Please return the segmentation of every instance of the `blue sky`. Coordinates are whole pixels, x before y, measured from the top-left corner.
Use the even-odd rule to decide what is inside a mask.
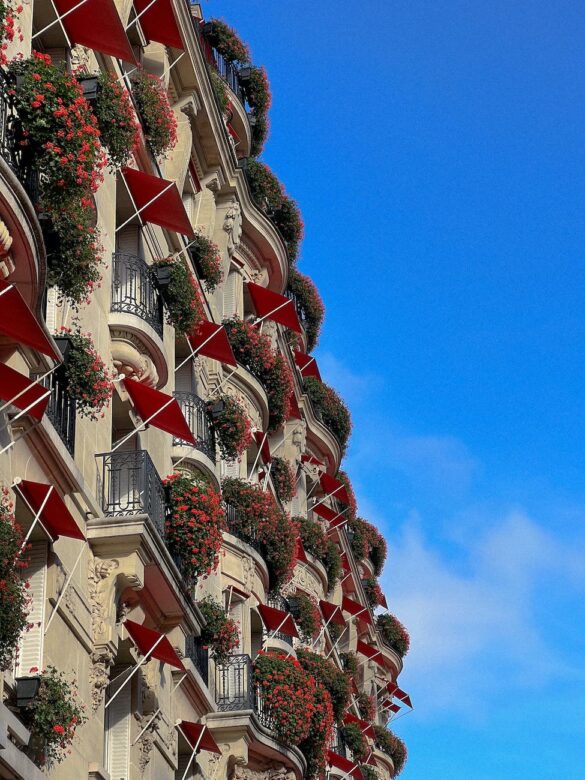
[[[345,395],[356,426],[346,464],[355,484],[362,514],[381,526],[390,543],[390,554],[383,580],[390,607],[410,628],[413,646],[401,678],[417,709],[396,723],[395,731],[407,741],[410,756],[404,780],[581,780],[585,775],[585,598],[585,360],[585,11],[581,2],[528,0],[364,0],[360,3],[251,0],[211,0],[203,5],[206,15],[226,18],[251,45],[255,61],[266,65],[273,90],[272,131],[264,156],[300,204],[307,227],[300,269],[316,279],[328,312],[318,353],[323,375]]]

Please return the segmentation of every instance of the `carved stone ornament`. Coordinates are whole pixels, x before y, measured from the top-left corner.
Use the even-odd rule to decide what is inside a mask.
[[[94,649],[91,655],[91,659],[92,665],[89,671],[89,681],[91,690],[92,706],[92,711],[95,713],[98,709],[103,699],[103,693],[110,681],[110,669],[114,661],[114,653],[110,648],[106,647]]]
[[[13,239],[7,227],[4,222],[0,221],[0,277],[5,278],[11,274],[15,269],[15,265],[10,251],[13,241]]]
[[[233,197],[225,214],[223,228],[228,235],[228,240],[227,247],[228,253],[230,257],[239,246],[242,234],[242,221],[241,208],[239,203],[235,197]]]
[[[105,633],[107,624],[106,594],[110,590],[111,586],[106,583],[111,574],[119,568],[119,562],[116,560],[103,560],[92,557],[90,557],[88,578],[89,582],[89,597],[92,620],[92,630],[94,641],[99,637]]]
[[[233,780],[294,780],[295,776],[294,771],[288,769],[282,765],[276,764],[264,770],[253,770],[246,766],[241,766],[237,763],[234,768]]]
[[[255,572],[255,565],[251,558],[247,556],[243,556],[241,560],[242,562],[242,583],[245,591],[249,592],[253,589]]]
[[[111,335],[112,341],[111,345],[112,361],[117,371],[126,377],[134,379],[150,387],[156,387],[159,381],[158,373],[153,361],[145,352],[144,346],[139,338],[129,331],[122,329],[111,329]]]

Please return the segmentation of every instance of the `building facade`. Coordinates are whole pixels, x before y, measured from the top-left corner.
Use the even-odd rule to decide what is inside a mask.
[[[0,631],[4,648],[0,712],[0,777],[25,779],[156,780],[293,777],[392,778],[405,760],[401,741],[385,730],[389,720],[409,710],[410,700],[397,681],[408,642],[398,621],[385,612],[377,581],[386,551],[382,538],[357,513],[349,479],[339,471],[349,432],[349,417],[336,393],[322,382],[311,352],[322,315],[316,290],[293,266],[302,230],[297,208],[257,159],[265,135],[269,97],[263,70],[253,65],[233,30],[202,18],[201,7],[176,0],[37,1],[4,10],[0,179],[0,480],[4,493],[1,518],[8,536],[15,520],[15,551],[2,564],[25,584],[27,624],[10,651],[14,603],[5,598]]]

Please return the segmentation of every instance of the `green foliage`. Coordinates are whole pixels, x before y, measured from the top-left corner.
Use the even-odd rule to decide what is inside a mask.
[[[130,157],[140,140],[140,129],[128,91],[119,81],[114,74],[102,70],[98,77],[98,93],[94,105],[94,111],[99,126],[101,143],[107,150],[110,167],[114,170],[127,164]]]
[[[332,660],[304,648],[297,648],[297,658],[302,667],[324,686],[330,695],[333,709],[333,715],[336,722],[340,723],[349,705],[351,692],[348,677],[343,670],[340,670]]]
[[[290,292],[294,294],[302,313],[302,318],[307,337],[307,351],[311,352],[317,344],[325,312],[324,305],[314,282],[307,276],[302,274],[295,269],[290,269],[289,273],[288,288]]]
[[[207,596],[196,603],[205,619],[206,623],[201,632],[201,639],[203,643],[209,646],[212,656],[217,664],[223,664],[227,662],[233,649],[238,646],[239,638],[239,631],[236,622],[225,614],[224,607],[210,596]]]
[[[316,415],[322,419],[323,423],[332,433],[339,443],[344,455],[352,428],[351,418],[348,408],[335,390],[314,377],[306,377],[303,383],[304,389],[311,401]]]
[[[375,742],[376,747],[390,757],[394,765],[395,770],[394,777],[398,776],[404,767],[407,757],[407,751],[406,746],[403,741],[392,732],[379,725],[374,724]]]
[[[368,742],[357,723],[346,723],[340,729],[343,740],[352,753],[354,760],[358,763],[366,759],[368,752]]]

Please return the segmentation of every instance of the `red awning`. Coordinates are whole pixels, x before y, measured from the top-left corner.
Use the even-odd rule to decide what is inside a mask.
[[[295,349],[294,354],[295,361],[303,377],[313,377],[321,381],[322,381],[321,377],[315,358],[307,354]]]
[[[332,477],[326,473],[320,474],[320,483],[323,490],[326,494],[333,496],[338,500],[347,505],[349,505],[350,501],[347,489],[344,483]]]
[[[364,780],[363,775],[357,764],[338,754],[331,750],[328,750],[327,756],[328,764],[340,770],[345,775],[351,775],[356,780]]]
[[[394,694],[395,698],[397,698],[401,701],[407,706],[412,709],[413,706],[410,697],[406,692],[399,688],[397,688]]]
[[[317,504],[310,510],[330,523],[337,519],[340,513],[334,511],[324,504],[322,502]]]
[[[85,537],[77,525],[57,490],[52,485],[25,480],[21,480],[16,486],[25,499],[32,511],[37,514],[46,500],[39,517],[42,524],[51,535],[54,541],[61,536],[85,541]]]
[[[307,558],[305,550],[300,536],[298,536],[296,542],[295,559],[303,563],[309,564],[309,560]]]
[[[80,5],[80,0],[53,0],[59,15],[63,15],[79,4],[79,7],[60,20],[72,45],[78,44],[123,60],[130,63],[135,63],[135,57],[113,0],[86,0]]]
[[[31,348],[61,362],[62,358],[61,354],[47,335],[26,303],[16,286],[8,283],[0,278],[0,334],[8,337],[20,344]]]
[[[285,611],[262,604],[258,606],[258,611],[267,630],[282,633],[287,636],[294,637],[298,637],[297,629],[291,615]]]
[[[178,49],[184,49],[179,30],[174,14],[173,5],[169,0],[155,0],[154,4],[151,0],[134,0],[134,5],[138,15],[150,4],[149,8],[140,17],[139,22],[146,38],[150,41],[154,41]]]
[[[374,731],[371,723],[359,718],[351,713],[347,712],[343,719],[344,724],[354,723],[358,726],[363,734],[373,740],[375,737]]]
[[[357,590],[357,586],[352,572],[349,573],[344,575],[341,581],[342,589],[344,593],[349,593],[356,594]]]
[[[300,334],[302,330],[297,314],[295,305],[293,300],[254,283],[248,281],[247,288],[255,310],[258,317],[262,319],[271,319]]]
[[[346,573],[351,573],[351,568],[347,554],[348,553],[342,552],[341,555],[341,559],[343,570]]]
[[[270,464],[271,460],[272,460],[268,440],[268,435],[260,431],[255,431],[253,435],[255,441],[257,445],[260,450],[261,457],[264,464]]]
[[[346,524],[348,519],[339,514],[336,520],[332,521],[328,529],[327,533],[328,533]]]
[[[181,730],[193,749],[197,746],[197,752],[203,750],[221,755],[222,751],[216,743],[207,726],[202,724],[181,720],[176,726]]]
[[[211,358],[233,367],[237,367],[237,362],[228,339],[224,326],[205,320],[191,333],[187,337],[192,348],[197,353]]]
[[[326,622],[336,624],[345,628],[345,622],[340,607],[325,600],[320,600],[319,602],[320,608]]]
[[[392,703],[392,701],[388,699],[387,699],[382,702],[382,705],[381,705],[383,709],[387,709],[393,712],[394,713],[396,713],[400,711],[400,706],[396,704]]]
[[[369,625],[372,625],[372,621],[369,609],[358,602],[343,595],[342,602],[342,609],[355,617],[357,617],[361,620]]]
[[[288,415],[287,420],[295,419],[302,420],[302,414],[295,394],[293,390],[289,397],[289,406],[290,410]]]
[[[378,649],[358,639],[356,646],[356,651],[361,654],[374,661],[380,665],[383,665],[383,657]]]
[[[390,696],[393,696],[396,691],[399,690],[398,686],[393,682],[389,682],[386,687],[386,689]]]
[[[379,601],[379,605],[385,609],[388,610],[388,606],[385,594],[383,592]]]
[[[42,398],[43,394],[48,393],[47,389],[3,363],[0,363],[0,399],[11,404],[22,411],[28,409],[28,414],[40,421],[46,409],[49,399],[49,394]],[[21,392],[24,393],[15,400],[11,400]]]
[[[126,620],[123,624],[142,655],[147,655],[158,640],[163,637],[149,656],[176,668],[184,671],[184,667],[180,659],[171,645],[167,637],[160,632],[150,628],[148,628],[133,621]]]
[[[141,218],[145,221],[193,238],[195,234],[188,217],[179,192],[175,183],[131,168],[126,167],[122,169],[122,174],[130,192],[136,208]]]
[[[314,456],[304,452],[301,456],[301,463],[307,463],[311,465],[319,466],[325,468],[325,464]]]
[[[155,389],[146,386],[132,379],[124,379],[124,386],[143,422],[150,424],[164,431],[172,434],[177,438],[190,443],[195,446],[196,442],[176,399]]]

